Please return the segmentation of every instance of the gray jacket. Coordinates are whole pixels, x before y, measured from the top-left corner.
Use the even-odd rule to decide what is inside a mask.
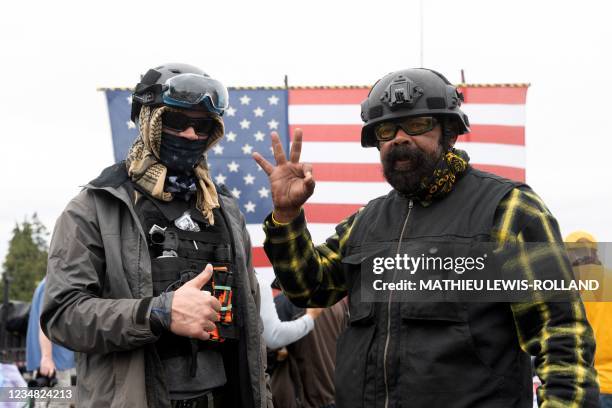
[[[169,407],[168,395],[163,381],[161,364],[153,350],[157,336],[151,331],[148,306],[152,295],[151,265],[145,236],[124,183],[127,179],[124,164],[120,163],[104,170],[100,177],[88,184],[68,205],[57,221],[50,246],[47,276],[47,285],[41,318],[42,329],[52,341],[76,351],[77,375],[78,380],[77,399],[78,407]],[[238,301],[244,305],[244,323],[242,328],[248,375],[246,381],[250,382],[253,407],[272,407],[271,396],[265,372],[265,346],[261,338],[261,325],[259,315],[259,288],[251,264],[251,246],[244,219],[231,195],[219,192],[220,203],[227,215],[234,238],[236,250],[235,269],[243,295]]]

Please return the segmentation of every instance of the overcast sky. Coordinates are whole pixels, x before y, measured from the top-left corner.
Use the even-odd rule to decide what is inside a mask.
[[[200,67],[229,86],[281,85],[286,73],[291,85],[369,85],[390,70],[420,66],[420,1],[228,1],[151,1],[58,2],[24,1],[1,2],[0,49],[0,73],[4,96],[0,98],[1,138],[0,261],[5,257],[14,224],[35,211],[50,229],[70,198],[87,182],[113,161],[110,130],[105,99],[98,87],[133,86],[147,69],[165,62],[186,62]],[[527,182],[543,198],[558,219],[564,235],[578,228],[593,232],[600,241],[612,241],[612,197],[609,112],[612,107],[611,8],[609,1],[490,1],[424,0],[424,66],[443,72],[452,82],[459,83],[462,67],[468,83],[531,83],[526,108]]]

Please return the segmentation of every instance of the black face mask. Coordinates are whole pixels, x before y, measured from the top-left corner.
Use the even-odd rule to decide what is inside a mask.
[[[198,163],[208,144],[208,139],[191,140],[181,137],[162,132],[160,151],[160,162],[172,171],[181,174],[191,174],[195,165]]]

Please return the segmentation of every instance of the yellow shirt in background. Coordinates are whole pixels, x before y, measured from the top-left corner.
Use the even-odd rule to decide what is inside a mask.
[[[584,300],[599,300],[597,301],[585,301],[584,303],[588,320],[594,331],[596,342],[595,367],[598,373],[601,394],[612,394],[612,270],[606,269],[600,265],[584,265],[586,266],[575,267],[574,272],[577,279],[597,279],[600,283],[600,289],[597,293],[584,296]]]

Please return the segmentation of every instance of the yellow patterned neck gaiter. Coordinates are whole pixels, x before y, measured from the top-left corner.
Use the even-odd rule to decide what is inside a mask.
[[[425,179],[421,183],[421,187],[419,191],[416,195],[423,206],[428,206],[433,201],[446,195],[451,192],[457,180],[468,168],[469,158],[468,154],[462,150],[453,148],[449,151],[445,152],[435,169],[433,175]]]
[[[174,198],[172,193],[164,191],[164,185],[166,181],[167,169],[159,160],[162,132],[162,114],[166,111],[178,111],[180,110],[165,106],[154,108],[143,106],[139,118],[139,134],[128,153],[126,164],[129,176],[133,182],[146,191],[154,198],[164,201],[170,201]],[[219,207],[219,201],[215,187],[211,179],[206,160],[206,151],[219,142],[224,133],[224,123],[218,115],[210,113],[210,117],[217,122],[214,133],[210,135],[210,141],[199,164],[194,170],[194,175],[198,181],[197,190],[196,206],[202,213],[210,225],[214,225],[213,209]]]

